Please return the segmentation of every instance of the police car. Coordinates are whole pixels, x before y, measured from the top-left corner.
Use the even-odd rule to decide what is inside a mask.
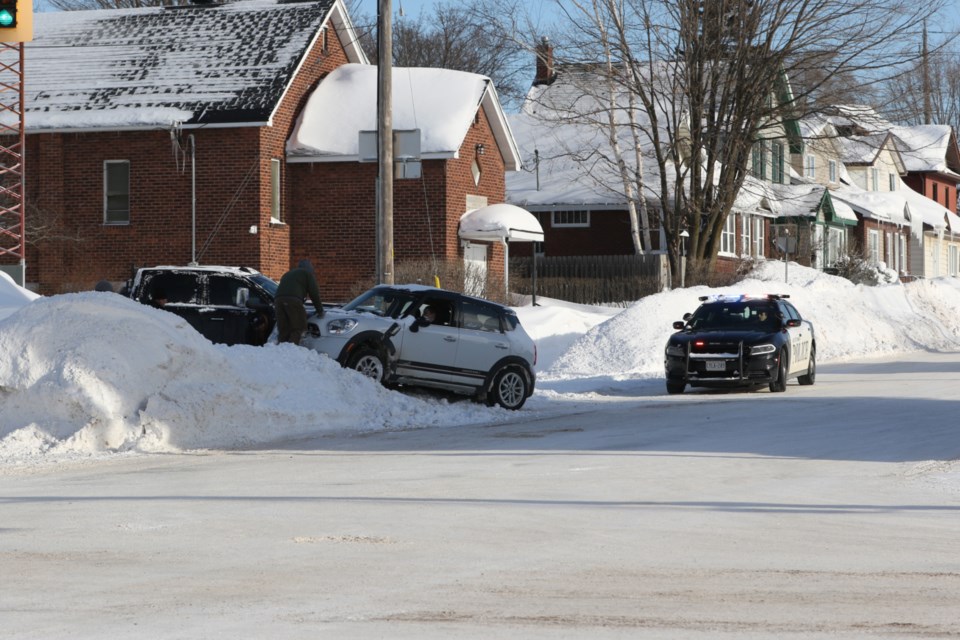
[[[816,342],[813,325],[802,317],[785,295],[770,294],[761,296],[700,296],[701,306],[672,325],[678,331],[670,337],[665,348],[666,387],[669,394],[682,393],[687,385],[694,387],[748,387],[768,385],[771,392],[784,392],[789,379],[796,378],[801,385],[814,385],[816,372]]]

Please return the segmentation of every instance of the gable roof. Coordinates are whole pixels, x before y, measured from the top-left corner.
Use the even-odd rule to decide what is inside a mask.
[[[320,0],[316,2],[284,2],[280,0],[243,0],[223,5],[193,5],[180,7],[39,13],[35,16],[34,39],[25,46],[25,126],[28,132],[71,129],[122,129],[164,126],[248,126],[269,124],[292,80],[323,27],[329,24],[340,33],[349,57],[365,61],[340,0]]]
[[[435,68],[394,68],[392,72],[392,126],[395,131],[419,129],[421,133],[421,159],[456,158],[479,108],[486,114],[508,172],[520,169],[520,157],[517,146],[491,80],[484,76],[466,72]],[[359,160],[359,131],[377,131],[377,103],[378,71],[376,65],[348,64],[339,67],[322,80],[307,101],[287,145],[288,160],[292,162],[332,162]]]

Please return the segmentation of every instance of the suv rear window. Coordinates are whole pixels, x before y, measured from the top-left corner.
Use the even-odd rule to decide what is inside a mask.
[[[157,292],[164,293],[169,304],[201,304],[201,296],[199,280],[193,273],[159,272],[145,278],[146,282],[141,292],[139,302],[149,303]]]

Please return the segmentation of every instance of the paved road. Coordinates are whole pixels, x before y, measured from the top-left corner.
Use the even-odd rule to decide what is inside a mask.
[[[677,397],[662,395],[662,383],[627,383],[587,402],[557,400],[508,424],[328,437],[278,450],[118,458],[112,461],[0,472],[0,638],[641,638],[960,638],[960,437],[957,426],[960,355],[910,355],[893,361],[821,367],[816,387],[789,386],[786,394],[694,392]]]

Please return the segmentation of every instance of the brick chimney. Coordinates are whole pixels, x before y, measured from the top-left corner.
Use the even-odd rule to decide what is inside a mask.
[[[536,53],[537,57],[536,66],[536,74],[533,85],[539,85],[548,84],[552,83],[555,78],[553,48],[546,36],[543,36],[540,42],[536,47]]]

